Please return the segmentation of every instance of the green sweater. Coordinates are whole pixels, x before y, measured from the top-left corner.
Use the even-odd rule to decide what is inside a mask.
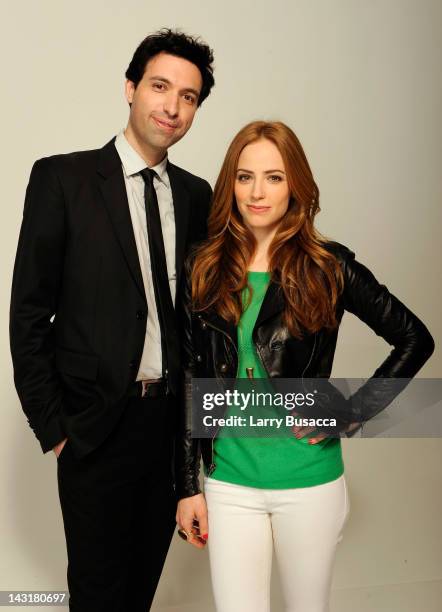
[[[308,444],[308,437],[300,439],[284,434],[279,437],[257,437],[256,433],[251,437],[226,437],[222,429],[214,442],[214,462],[217,466],[210,477],[223,481],[246,486],[269,489],[279,489],[305,487],[326,483],[339,477],[344,471],[340,440],[327,438],[322,442],[312,445]],[[253,378],[266,379],[268,375],[258,355],[252,340],[252,333],[270,278],[270,272],[248,272],[248,283],[252,290],[252,301],[243,313],[238,326],[238,349],[239,357],[237,378],[247,378],[246,368],[253,367]],[[264,410],[250,406],[244,413],[237,407],[233,407],[228,414],[248,415],[254,410]],[[245,305],[248,295],[248,288],[243,291],[242,299]]]

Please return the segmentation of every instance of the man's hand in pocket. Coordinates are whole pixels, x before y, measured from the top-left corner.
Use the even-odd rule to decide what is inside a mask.
[[[63,440],[54,447],[53,446],[53,450],[57,458],[57,460],[63,448],[67,441],[67,438],[66,438]]]

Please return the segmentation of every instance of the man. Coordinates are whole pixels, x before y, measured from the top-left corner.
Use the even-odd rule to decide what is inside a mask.
[[[138,47],[126,73],[126,95],[131,111],[126,129],[99,150],[78,152],[41,159],[34,164],[29,182],[13,278],[10,331],[15,383],[25,414],[45,453],[53,448],[58,461],[58,483],[67,544],[70,610],[81,612],[136,612],[150,608],[175,525],[176,502],[171,471],[176,391],[179,363],[173,302],[186,252],[192,243],[204,238],[211,190],[207,182],[169,163],[167,149],[187,133],[197,110],[214,85],[211,49],[198,40],[169,29],[147,37]]]

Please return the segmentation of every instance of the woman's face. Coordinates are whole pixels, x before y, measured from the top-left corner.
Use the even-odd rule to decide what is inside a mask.
[[[244,147],[239,157],[235,183],[234,193],[239,211],[245,224],[257,237],[275,231],[279,223],[287,211],[290,195],[282,157],[276,145],[266,139],[261,139]]]

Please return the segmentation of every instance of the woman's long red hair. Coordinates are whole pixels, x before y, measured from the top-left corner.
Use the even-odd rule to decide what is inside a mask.
[[[276,145],[283,159],[289,190],[291,195],[288,209],[279,226],[269,249],[269,268],[273,281],[281,285],[285,298],[284,320],[291,335],[299,338],[306,332],[317,332],[321,327],[336,328],[335,306],[343,284],[342,271],[336,259],[324,245],[326,241],[314,227],[314,217],[319,211],[319,192],[301,144],[292,130],[281,122],[255,121],[245,126],[234,138],[229,147],[214,189],[213,200],[208,222],[208,240],[201,244],[197,250],[192,271],[192,298],[194,311],[213,310],[225,319],[238,324],[242,311],[241,292],[247,285],[247,271],[256,247],[256,241],[252,233],[244,224],[236,204],[234,189],[239,158],[243,147],[260,139],[267,139]]]

